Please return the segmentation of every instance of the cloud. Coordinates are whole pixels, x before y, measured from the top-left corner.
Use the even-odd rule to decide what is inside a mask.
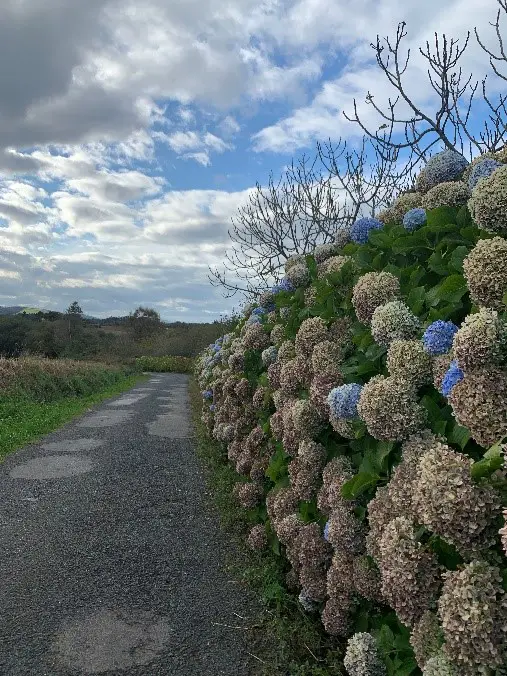
[[[211,165],[210,152],[222,153],[228,150],[232,150],[233,146],[210,132],[184,131],[178,131],[171,134],[160,132],[156,134],[157,139],[166,143],[180,158],[187,159],[192,159],[205,166]]]
[[[324,28],[318,26],[328,3],[318,0],[302,0],[294,5],[287,18],[277,29],[278,40],[296,41],[303,33],[291,30],[295,23],[308,22],[304,40],[317,42],[327,36],[326,31],[336,29],[334,40],[347,55],[347,59],[342,61],[339,75],[321,82],[319,89],[310,104],[298,108],[252,135],[252,148],[258,152],[293,152],[312,145],[317,140],[337,140],[341,137],[358,137],[363,133],[358,124],[348,123],[343,114],[353,115],[353,99],[357,100],[359,117],[369,129],[375,130],[383,120],[364,99],[368,90],[374,95],[376,103],[386,111],[389,97],[394,99],[397,95],[375,62],[375,55],[369,44],[375,41],[376,33],[395,39],[397,21],[407,20],[407,36],[402,43],[402,56],[411,50],[411,57],[404,81],[407,94],[420,107],[436,112],[436,99],[427,75],[428,63],[418,51],[427,42],[433,49],[435,31],[459,38],[462,46],[467,32],[476,25],[487,44],[491,44],[492,32],[485,27],[495,16],[496,2],[479,2],[475,0],[459,0],[446,4],[430,1],[429,5],[408,5],[391,0],[375,3],[365,0],[354,7],[354,12],[345,12],[344,3],[335,3]],[[472,37],[460,63],[466,76],[470,72],[480,80],[486,72],[491,72],[487,56]],[[397,111],[398,118],[408,112],[408,107],[401,98]],[[491,86],[496,88],[495,78],[491,77]]]

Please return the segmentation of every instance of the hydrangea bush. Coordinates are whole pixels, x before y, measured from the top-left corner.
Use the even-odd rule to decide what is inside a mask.
[[[203,398],[203,419],[211,436],[223,443],[239,477],[234,496],[252,523],[247,543],[254,550],[270,549],[285,562],[288,586],[303,611],[321,623],[344,657],[343,668],[350,676],[440,674],[505,676],[507,671],[507,469],[504,456],[507,429],[507,241],[504,155],[470,165],[459,155],[446,150],[432,158],[415,183],[419,192],[398,199],[379,219],[362,218],[337,234],[334,245],[319,246],[312,256],[295,256],[285,264],[287,278],[247,311],[233,334],[209,347],[198,359],[197,375]]]

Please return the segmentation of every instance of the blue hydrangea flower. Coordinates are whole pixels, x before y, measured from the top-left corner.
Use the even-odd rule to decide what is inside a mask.
[[[340,386],[333,389],[329,392],[327,399],[332,415],[337,418],[348,419],[353,419],[358,417],[357,410],[357,406],[362,389],[362,385],[355,383]]]
[[[427,218],[425,209],[421,208],[413,208],[406,213],[403,218],[403,224],[406,230],[412,231],[426,224]]]
[[[274,311],[276,308],[275,304],[271,302],[271,303],[266,304],[265,309],[267,313]]]
[[[216,407],[215,408],[215,404],[211,404],[209,407],[209,410],[212,412],[214,412]]]
[[[489,177],[497,168],[502,166],[502,164],[494,159],[486,158],[475,165],[472,170],[469,177],[468,181],[468,185],[471,191],[475,187],[480,179]]]
[[[283,291],[290,292],[294,291],[294,287],[292,283],[288,279],[284,277],[282,280],[272,287],[271,292],[275,294]]]
[[[366,243],[368,241],[369,231],[374,230],[383,229],[383,223],[374,218],[365,217],[357,220],[351,225],[350,236],[355,243],[362,244]]]
[[[221,346],[218,344],[214,344],[213,347],[214,352],[219,352],[221,350]]]
[[[264,314],[265,314],[266,310],[264,307],[260,306],[252,310],[252,315],[255,315],[260,316]]]
[[[447,149],[431,157],[428,161],[424,168],[425,181],[429,187],[433,187],[443,182],[454,181],[461,175],[469,163],[461,154],[454,150]]]
[[[323,532],[324,538],[327,542],[328,540],[329,526],[329,522],[330,521],[326,522],[324,529],[324,534]]]
[[[457,364],[456,360],[452,360],[451,364],[442,381],[441,388],[441,392],[447,399],[455,385],[461,381],[464,377],[464,373],[460,367]]]
[[[211,390],[206,390],[202,392],[202,395],[204,399],[208,399],[209,400],[213,398],[213,391]]]
[[[447,353],[451,349],[455,333],[458,331],[458,328],[453,322],[449,321],[437,320],[428,326],[423,335],[423,342],[425,350],[431,355],[436,356]]]
[[[249,325],[251,325],[257,323],[261,323],[261,320],[259,316],[255,314],[251,314],[246,323]]]

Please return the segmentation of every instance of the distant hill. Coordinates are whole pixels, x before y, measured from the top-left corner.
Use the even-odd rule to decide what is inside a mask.
[[[35,307],[27,306],[0,306],[0,314],[5,316],[19,314],[36,314],[40,312],[47,313],[48,311],[44,309]]]
[[[11,315],[19,313],[23,308],[22,306],[0,306],[0,315]]]

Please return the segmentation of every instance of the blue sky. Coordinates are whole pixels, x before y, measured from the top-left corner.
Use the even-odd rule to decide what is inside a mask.
[[[166,320],[210,321],[238,305],[240,298],[226,299],[207,280],[208,265],[219,266],[230,243],[226,234],[230,221],[257,181],[264,185],[271,170],[277,177],[291,159],[314,150],[317,140],[346,138],[350,143],[358,142],[360,130],[342,117],[357,97],[363,117],[374,127],[377,121],[363,99],[369,89],[380,103],[391,94],[368,46],[377,36],[394,36],[398,21],[407,21],[406,47],[413,49],[406,84],[412,97],[430,113],[435,105],[418,48],[437,31],[461,38],[476,25],[485,43],[495,45],[491,25],[497,10],[496,0],[407,1],[403,0],[154,0],[3,0],[0,28],[0,172],[0,305],[26,304],[61,310],[77,299],[86,313],[101,316],[125,314],[140,304],[154,306]],[[462,67],[480,79],[489,70],[487,58],[472,36]]]

